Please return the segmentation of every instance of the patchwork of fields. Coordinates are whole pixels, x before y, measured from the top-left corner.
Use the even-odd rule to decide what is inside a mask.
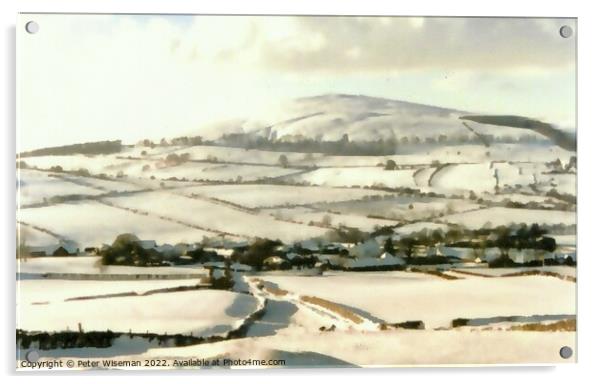
[[[225,236],[235,239],[261,237],[290,242],[323,236],[327,230],[341,226],[355,228],[368,232],[391,225],[399,233],[409,233],[403,226],[409,225],[419,230],[417,223],[424,222],[424,228],[445,223],[463,225],[470,228],[524,223],[575,226],[575,215],[570,206],[549,193],[552,189],[562,196],[575,196],[575,173],[553,173],[545,161],[506,162],[495,160],[473,163],[482,153],[478,146],[461,146],[454,152],[453,148],[435,149],[429,158],[438,153],[443,161],[453,160],[457,162],[432,166],[418,155],[372,156],[336,156],[313,153],[289,153],[211,146],[168,146],[152,148],[126,148],[120,155],[70,156],[42,156],[23,159],[28,167],[19,171],[19,204],[18,221],[23,222],[23,240],[38,246],[45,233],[53,234],[48,242],[57,238],[74,241],[83,249],[109,243],[120,233],[134,232],[142,238],[168,243],[203,241],[204,237]],[[186,155],[186,161],[172,165],[164,159],[170,154]],[[494,153],[512,151],[511,145],[499,145],[490,149]],[[397,169],[387,170],[382,165],[388,160],[395,160]],[[529,209],[514,208],[512,204],[529,205]],[[565,161],[569,154],[553,152]]]
[[[546,362],[559,360],[546,349],[558,344],[575,346],[575,269],[572,265],[487,267],[486,251],[461,238],[463,234],[524,224],[555,239],[556,251],[533,251],[534,258],[575,256],[575,171],[548,163],[557,159],[566,165],[572,153],[554,147],[548,151],[536,146],[531,152],[501,144],[486,149],[471,145],[434,149],[430,152],[388,156],[338,156],[319,153],[282,152],[209,145],[187,146],[125,147],[120,154],[27,157],[18,172],[17,224],[20,250],[25,254],[18,264],[18,292],[17,319],[20,342],[40,348],[43,359],[85,355],[133,359],[193,356],[200,359],[221,356],[285,357],[290,366],[321,365],[329,366],[501,362]],[[103,265],[97,251],[114,245],[118,235],[130,233],[153,249],[169,249],[173,252],[167,262],[151,266],[127,265]],[[262,271],[233,259],[232,286],[215,285],[230,261],[259,239],[268,239],[280,244],[261,257],[299,264],[285,271]],[[82,347],[60,338],[74,333],[105,336],[110,343],[99,348]],[[423,245],[402,249],[407,239],[444,239],[454,246]],[[72,257],[36,257],[41,249],[54,249],[61,244]],[[203,245],[211,262],[193,262],[190,245]],[[337,270],[337,259],[373,272]],[[66,344],[62,349],[35,335],[42,332]],[[561,332],[526,332],[523,325],[543,330],[559,328]],[[374,266],[388,266],[395,270],[374,272]],[[460,342],[474,346],[469,352],[456,346]],[[496,353],[502,344],[515,354]],[[440,253],[460,250],[456,259]],[[395,354],[385,353],[388,344],[396,348]],[[436,264],[422,266],[421,257]]]

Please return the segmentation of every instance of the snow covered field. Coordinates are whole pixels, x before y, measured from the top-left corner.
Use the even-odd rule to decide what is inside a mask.
[[[511,364],[568,363],[576,361],[574,357],[567,360],[561,358],[558,352],[560,346],[576,347],[576,332],[518,332],[498,331],[476,332],[458,330],[442,331],[423,330],[419,331],[390,330],[381,332],[332,332],[309,335],[302,333],[286,333],[254,339],[239,339],[216,344],[208,344],[179,348],[164,349],[158,348],[150,350],[139,356],[123,356],[123,360],[150,358],[211,358],[221,356],[226,356],[232,359],[247,359],[251,357],[257,359],[285,359],[288,367],[347,367],[351,366],[374,367],[389,367],[445,364]]]
[[[304,161],[311,160],[313,157],[305,153],[284,152],[274,151],[265,151],[253,149],[245,149],[229,147],[209,146],[201,146],[183,147],[169,147],[173,149],[170,153],[174,153],[179,155],[188,153],[191,160],[200,161],[212,160],[219,162],[244,163],[251,164],[279,165],[280,156],[285,155],[290,165],[295,165]],[[136,150],[139,152],[142,150],[147,150],[150,156],[155,158],[164,156],[166,149],[159,151],[156,147],[154,151],[146,148]],[[323,156],[320,154],[316,154],[318,158]]]
[[[462,271],[477,273],[490,276],[501,276],[511,274],[515,274],[523,272],[534,271],[538,271],[551,272],[556,273],[562,276],[567,276],[571,277],[576,278],[577,272],[576,267],[562,266],[542,266],[544,267],[514,268],[457,268],[457,270]],[[465,274],[463,277],[467,277]],[[453,271],[454,269],[450,270]]]
[[[351,214],[365,216],[384,218],[392,220],[405,221],[425,220],[433,218],[437,218],[442,215],[454,212],[462,212],[469,211],[480,208],[482,206],[469,200],[405,196],[394,197],[354,202],[347,202],[324,204],[316,204],[315,207],[326,210],[330,210],[344,214]]]
[[[576,224],[576,213],[569,211],[539,210],[531,209],[520,209],[497,207],[478,210],[444,216],[440,220],[446,223],[460,224],[470,228],[476,229],[481,228],[487,225],[495,226],[508,225],[513,223],[517,224],[524,223],[529,225],[534,223],[551,225],[560,224],[570,226]]]
[[[259,184],[255,185],[213,185],[181,188],[178,192],[188,195],[199,195],[227,201],[250,208],[261,208],[278,206],[311,204],[321,202],[334,202],[360,199],[364,197],[375,196],[381,196],[392,195],[385,192],[362,189],[317,187],[290,186],[284,185],[266,185]]]
[[[99,246],[104,243],[111,244],[118,235],[124,233],[134,233],[141,239],[151,239],[161,243],[176,244],[183,241],[193,243],[202,240],[204,236],[213,236],[213,234],[202,230],[150,216],[142,215],[90,201],[78,201],[37,208],[21,209],[18,213],[18,220],[44,228],[58,234],[64,238],[75,241],[83,247],[92,246]]]
[[[135,184],[116,180],[77,176],[69,174],[56,173],[25,169],[18,172],[18,194],[21,206],[33,204],[46,203],[52,203],[52,197],[63,197],[77,195],[93,197],[110,192],[129,192],[139,190],[143,188]]]
[[[407,224],[402,226],[394,229],[396,233],[405,237],[424,230],[430,232],[438,230],[444,233],[449,229],[449,226],[445,224],[434,223],[430,222],[415,222],[417,223]]]
[[[172,177],[180,179],[208,181],[220,181],[224,182],[247,181],[253,181],[284,176],[290,174],[297,172],[297,170],[275,166],[255,165],[241,165],[188,162],[176,166],[157,169],[151,169],[146,173],[160,179],[168,179]]]
[[[73,184],[85,185],[98,190],[103,191],[103,193],[110,192],[130,192],[140,190],[144,188],[133,183],[128,179],[127,181],[120,179],[101,179],[93,177],[88,177],[76,176],[69,174],[59,174],[60,178]]]
[[[551,147],[538,145],[498,143],[488,148],[482,145],[468,144],[441,146],[433,146],[429,148],[421,148],[412,153],[412,148],[407,148],[410,153],[384,156],[340,156],[313,154],[310,160],[305,160],[304,163],[308,165],[315,165],[319,167],[373,167],[384,163],[389,159],[395,161],[398,165],[429,166],[436,160],[441,164],[468,163],[488,163],[492,161],[508,161],[541,163],[553,161],[559,159],[564,163],[568,163],[570,156],[570,152],[556,146]]]
[[[398,221],[370,218],[362,215],[348,214],[340,214],[316,210],[310,208],[299,207],[295,208],[283,208],[269,209],[261,211],[270,214],[277,218],[296,221],[296,222],[311,223],[311,222],[326,226],[338,227],[339,225],[358,229],[367,232],[372,232],[376,227],[392,226],[397,225]]]
[[[575,235],[554,235],[550,237],[554,238],[557,244],[558,245],[562,245],[575,246],[577,243],[577,236]]]
[[[281,176],[294,173],[296,169],[288,169],[278,166],[236,164],[238,165],[208,163],[186,162],[178,165],[168,166],[158,159],[149,158],[139,159],[130,159],[116,155],[102,155],[92,156],[75,155],[71,156],[49,156],[31,157],[23,160],[30,166],[35,166],[42,169],[49,169],[55,166],[60,166],[64,170],[73,172],[84,169],[95,175],[104,174],[114,177],[120,174],[130,177],[153,177],[167,179],[173,177],[193,180],[232,181],[241,180],[248,181]]]
[[[575,174],[553,174],[551,175],[546,175],[549,181],[550,185],[550,189],[554,189],[560,193],[565,194],[576,196],[577,178]]]
[[[479,164],[464,164],[444,166],[432,175],[430,182],[433,188],[447,192],[456,193],[462,191],[473,191],[477,193],[493,191],[495,187],[494,170],[490,168],[489,164],[485,163]]]
[[[307,173],[292,177],[291,180],[295,182],[305,182],[311,185],[318,185],[338,187],[369,186],[383,186],[391,188],[415,188],[416,186],[413,177],[414,170],[386,170],[382,167],[350,167],[348,168],[323,168]]]
[[[149,192],[135,195],[106,199],[119,206],[136,209],[156,215],[168,217],[184,222],[193,224],[214,230],[241,236],[253,236],[279,239],[283,241],[292,241],[301,240],[325,234],[326,229],[281,221],[270,216],[251,213],[232,207],[206,200],[191,198],[164,192]]]
[[[487,318],[499,316],[559,315],[575,314],[575,284],[551,277],[537,276],[524,276],[489,279],[472,277],[455,280],[447,280],[424,274],[404,272],[386,273],[357,273],[347,272],[330,274],[322,277],[290,276],[266,276],[265,280],[275,283],[282,289],[302,294],[315,296],[367,312],[373,316],[387,322],[393,323],[418,320],[423,321],[427,329],[451,326],[451,320],[458,318]]]
[[[73,257],[37,257],[21,260],[18,266],[17,272],[25,274],[40,275],[49,273],[56,274],[74,274],[97,275],[137,275],[141,274],[152,275],[161,275],[165,276],[174,275],[200,274],[207,275],[207,270],[201,267],[195,265],[175,267],[141,267],[127,266],[101,265],[99,256],[75,256]]]
[[[17,223],[16,230],[21,244],[26,244],[29,246],[44,246],[56,244],[58,239],[44,232],[34,228],[30,226],[24,225]]]
[[[559,203],[559,200],[551,197],[532,194],[507,193],[499,194],[494,194],[486,193],[479,196],[486,202],[504,203],[508,201],[520,203],[525,204],[532,203],[536,203],[545,206],[551,207],[555,204]]]
[[[340,167],[375,167],[379,164],[383,164],[390,159],[401,165],[420,165],[431,164],[434,158],[443,163],[468,163],[511,160],[525,162],[539,162],[552,161],[559,158],[564,162],[568,161],[569,156],[565,150],[557,147],[533,146],[518,144],[497,144],[490,148],[479,145],[466,144],[441,147],[435,146],[430,149],[418,151],[414,153],[383,156],[341,156],[312,153],[287,152],[202,145],[189,147],[177,146],[149,148],[139,147],[126,150],[122,155],[140,156],[141,151],[147,151],[148,155],[143,157],[150,160],[156,160],[164,157],[169,153],[181,154],[188,153],[191,160],[204,161],[211,159],[215,161],[222,162],[275,165],[279,165],[280,155],[286,156],[289,164],[296,166]]]
[[[18,189],[17,193],[20,205],[26,205],[38,203],[42,203],[55,196],[78,195],[88,195],[92,196],[102,194],[104,191],[83,185],[78,185],[68,181],[55,177],[55,174],[51,174],[44,172],[32,170],[21,170],[18,175]]]
[[[118,294],[133,293],[140,295],[150,291],[164,289],[179,287],[193,287],[200,283],[200,279],[170,280],[111,281],[77,280],[42,279],[36,279],[32,280],[20,280],[18,284],[18,301],[17,306],[25,308],[30,305],[43,305],[38,303],[42,303],[53,304],[71,299],[86,297]],[[79,302],[88,304],[89,300]]]
[[[518,164],[500,163],[496,163],[492,169],[496,169],[499,180],[499,186],[502,187],[508,186],[512,187],[517,185],[527,185],[537,183],[539,175],[547,170],[545,166],[541,163],[522,163]]]
[[[28,331],[54,331],[77,330],[80,323],[84,331],[105,331],[109,329],[115,332],[151,333],[172,335],[177,334],[199,336],[222,335],[238,327],[243,319],[258,309],[259,304],[252,296],[226,291],[198,290],[154,294],[142,296],[134,296],[103,298],[80,301],[53,301],[47,304],[28,304],[18,306],[19,328]]]
[[[123,159],[118,159],[116,155],[103,155],[89,156],[76,154],[76,155],[45,156],[29,157],[22,159],[29,167],[34,166],[43,169],[48,169],[52,167],[59,166],[64,170],[69,171],[77,171],[81,169],[85,169],[93,174],[99,174],[103,173],[114,176],[120,171],[126,173],[130,173],[144,165],[133,160]]]
[[[366,331],[338,328],[331,332],[319,332],[318,327],[327,326],[336,320],[310,308],[292,304],[286,297],[268,301],[266,314],[252,324],[244,338],[185,347],[169,348],[144,344],[137,352],[135,345],[118,343],[121,353],[113,346],[107,352],[117,360],[140,360],[152,358],[181,359],[285,359],[285,367],[337,367],[350,366],[381,367],[407,365],[568,362],[558,357],[558,345],[575,346],[575,332],[537,332],[459,328],[448,330],[433,330],[435,326],[449,327],[449,318],[493,317],[511,314],[570,314],[574,307],[567,299],[574,300],[574,284],[547,277],[529,277],[486,279],[471,276],[464,280],[449,281],[425,274],[402,272],[369,272],[365,273],[330,273],[324,276],[309,277],[270,273],[262,274],[260,278],[298,294],[310,294],[341,304],[360,315],[391,322],[420,318],[425,322],[426,330],[378,330]],[[256,310],[258,303],[252,296],[222,291],[204,290],[142,296],[86,300],[86,310],[76,301],[62,302],[71,291],[79,294],[110,293],[122,290],[121,285],[110,286],[91,282],[68,282],[70,289],[66,290],[61,281],[52,281],[46,290],[35,279],[22,287],[27,293],[19,305],[19,329],[30,329],[42,326],[47,330],[76,330],[79,324],[87,331],[95,329],[140,333],[191,334],[201,336],[223,334],[239,325],[243,318]],[[148,286],[167,287],[191,280],[164,282],[134,282],[120,283],[128,291],[142,293]],[[95,354],[73,349],[64,351],[58,356],[85,356],[94,358]],[[22,305],[38,298],[46,300],[48,304]],[[106,314],[106,310],[122,313],[119,321]],[[508,297],[519,294],[522,287],[520,303]],[[52,350],[41,354],[53,356]],[[555,300],[549,300],[548,294],[554,295]]]

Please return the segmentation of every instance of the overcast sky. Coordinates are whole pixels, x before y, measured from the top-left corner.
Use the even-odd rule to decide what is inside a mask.
[[[575,36],[564,40],[558,32],[562,25],[577,26],[574,20],[548,19],[402,18],[192,16],[157,16],[21,15],[18,26],[17,67],[19,150],[87,141],[114,139],[134,142],[142,138],[158,139],[193,132],[208,122],[253,115],[286,99],[330,93],[364,94],[455,108],[478,113],[517,114],[541,119],[568,129],[575,128]],[[23,30],[28,20],[34,20],[41,26],[37,34],[29,34]]]

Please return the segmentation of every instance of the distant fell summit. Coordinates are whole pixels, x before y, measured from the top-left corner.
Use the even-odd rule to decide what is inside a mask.
[[[483,116],[466,111],[393,99],[347,94],[326,94],[316,96],[304,97],[285,102],[241,120],[208,125],[199,134],[210,140],[228,137],[247,142],[255,140],[263,140],[274,143],[330,142],[347,141],[356,143],[377,142],[393,142],[402,144],[453,145],[468,143],[487,145],[498,143],[523,143],[556,144],[558,137],[553,126],[546,124],[550,129],[532,129],[546,123],[526,118],[522,120],[534,123],[523,126],[515,124],[499,124],[500,120],[483,118]],[[565,149],[572,150],[571,146],[561,145]],[[471,119],[470,116],[480,116],[480,119]]]

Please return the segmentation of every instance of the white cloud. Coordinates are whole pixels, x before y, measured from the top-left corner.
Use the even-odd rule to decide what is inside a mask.
[[[284,71],[301,71],[364,72],[390,70],[397,71],[433,68],[466,69],[499,69],[533,67],[542,69],[567,67],[573,65],[575,49],[574,40],[560,38],[558,31],[561,26],[567,24],[574,27],[574,20],[548,19],[453,18],[425,18],[322,17],[318,18],[294,18],[289,20],[298,26],[300,34],[289,38],[298,39],[307,34],[320,34],[326,38],[319,50],[283,45],[269,45],[263,47],[264,65]],[[347,62],[347,51],[360,49],[363,53],[361,61]]]

